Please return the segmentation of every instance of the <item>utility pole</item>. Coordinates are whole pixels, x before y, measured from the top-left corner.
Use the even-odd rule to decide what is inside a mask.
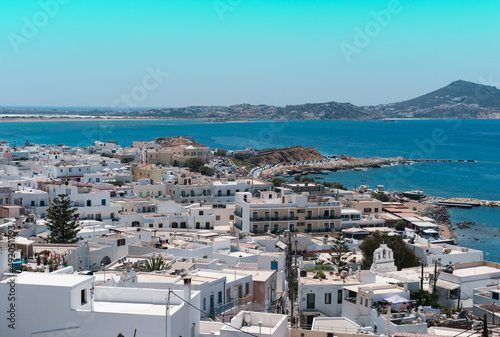
[[[437,274],[437,265],[438,261],[436,260],[434,260],[434,272],[433,289],[433,293],[436,293]]]
[[[420,285],[420,289],[423,290],[424,274],[424,263],[425,262],[421,261],[421,276]]]
[[[295,275],[295,279],[297,279],[296,270],[297,272],[297,249],[298,241],[296,238],[295,243],[295,265],[293,269],[294,273],[292,274]],[[295,288],[294,285],[294,281],[296,280],[293,280],[292,288],[292,292],[294,292]],[[296,322],[298,323],[299,318],[298,316]],[[293,308],[292,309],[293,311]]]
[[[488,332],[487,321],[487,314],[484,314],[483,319],[483,328],[482,337],[487,337],[489,336]],[[493,314],[494,316],[494,313]]]

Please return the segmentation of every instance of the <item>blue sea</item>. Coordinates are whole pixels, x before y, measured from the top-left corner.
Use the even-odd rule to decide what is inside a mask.
[[[392,122],[374,121],[269,121],[214,123],[188,120],[132,121],[119,121],[31,122],[0,122],[0,139],[21,145],[27,142],[43,144],[64,144],[74,146],[89,146],[98,138],[103,141],[116,140],[121,146],[130,146],[134,140],[150,140],[162,136],[194,136],[197,141],[213,148],[235,149],[281,147],[298,145],[317,148],[324,155],[339,155],[343,154],[360,157],[395,157],[462,160],[475,159],[475,163],[418,163],[408,166],[396,166],[352,172],[334,172],[325,177],[327,181],[338,181],[351,188],[367,183],[373,187],[380,184],[391,190],[401,190],[420,189],[430,196],[453,197],[465,197],[494,200],[500,200],[500,120],[408,120]],[[479,226],[466,230],[458,230],[458,244],[485,251],[485,259],[496,261],[500,239],[500,209],[480,207],[471,209],[450,209],[452,223],[467,220],[479,222]]]

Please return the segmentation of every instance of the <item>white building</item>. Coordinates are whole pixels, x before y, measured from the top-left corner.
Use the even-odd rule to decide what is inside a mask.
[[[389,328],[391,333],[400,332],[427,334],[427,323],[419,323],[415,314],[406,310],[407,306],[410,302],[410,292],[406,289],[400,287],[396,285],[375,283],[373,284],[356,285],[344,287],[343,293],[342,310],[342,315],[362,326],[372,326],[374,335],[387,333],[388,319],[390,320]],[[396,313],[383,314],[376,309],[388,311],[389,308],[396,309],[398,306],[402,306],[404,310],[396,310]],[[388,303],[392,303],[392,307],[389,307]]]
[[[111,220],[116,219],[118,215],[118,212],[122,210],[122,206],[112,205],[109,192],[93,192],[91,188],[86,186],[81,186],[81,187],[73,185],[51,185],[49,188],[49,197],[52,199],[62,194],[68,195],[72,202],[73,206],[77,208],[76,213],[80,219]]]
[[[394,262],[394,258],[392,250],[385,244],[381,244],[380,247],[375,250],[373,254],[373,262],[370,270],[374,273],[385,276],[389,273],[397,271],[397,269]]]
[[[460,302],[464,308],[472,308],[473,304],[473,297],[474,289],[483,287],[496,286],[499,284],[500,274],[500,269],[496,263],[485,261],[474,262],[454,265],[452,269],[443,269],[439,274],[436,284],[436,290],[439,295],[441,302],[449,308],[457,307]]]
[[[200,317],[196,309],[200,304],[200,294],[196,291],[191,291],[189,282],[183,291],[175,290],[171,291],[155,289],[118,288],[95,285],[95,276],[86,276],[46,273],[32,273],[24,272],[16,277],[12,277],[0,282],[0,298],[9,298],[8,294],[15,293],[15,298],[7,303],[10,310],[0,310],[0,335],[12,337],[40,336],[118,336],[120,333],[125,336],[132,336],[136,333],[143,337],[171,336],[199,336]],[[167,300],[169,302],[168,313],[166,311]],[[188,301],[192,305],[187,305],[184,301]]]
[[[335,275],[335,272],[324,271],[326,278],[314,278],[317,272],[308,272],[301,270],[298,285],[298,300],[300,311],[302,315],[301,321],[306,323],[306,325],[311,326],[314,318],[323,315],[330,317],[335,317],[342,316],[343,302],[343,287],[351,285],[359,285],[363,283],[355,277],[346,275],[345,276]]]
[[[441,264],[451,264],[464,263],[478,261],[483,261],[483,252],[479,250],[447,244],[415,242],[416,243],[409,243],[408,246],[413,249],[418,258],[419,258],[427,265],[433,265],[435,261],[440,261]]]

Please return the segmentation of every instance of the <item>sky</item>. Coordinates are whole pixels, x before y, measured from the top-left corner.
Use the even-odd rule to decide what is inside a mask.
[[[279,105],[326,102],[331,101],[368,105],[401,101],[427,93],[460,79],[499,87],[500,77],[498,33],[500,29],[500,0],[385,0],[251,0],[105,0],[43,0],[37,1],[1,0],[0,8],[0,106],[128,107],[178,107],[196,105],[264,104]]]

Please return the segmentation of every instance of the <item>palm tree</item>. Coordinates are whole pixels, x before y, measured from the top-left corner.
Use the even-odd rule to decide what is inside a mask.
[[[169,269],[171,267],[166,265],[163,259],[160,255],[156,256],[154,253],[154,255],[148,258],[144,263],[139,266],[139,271],[148,272],[150,272]]]

